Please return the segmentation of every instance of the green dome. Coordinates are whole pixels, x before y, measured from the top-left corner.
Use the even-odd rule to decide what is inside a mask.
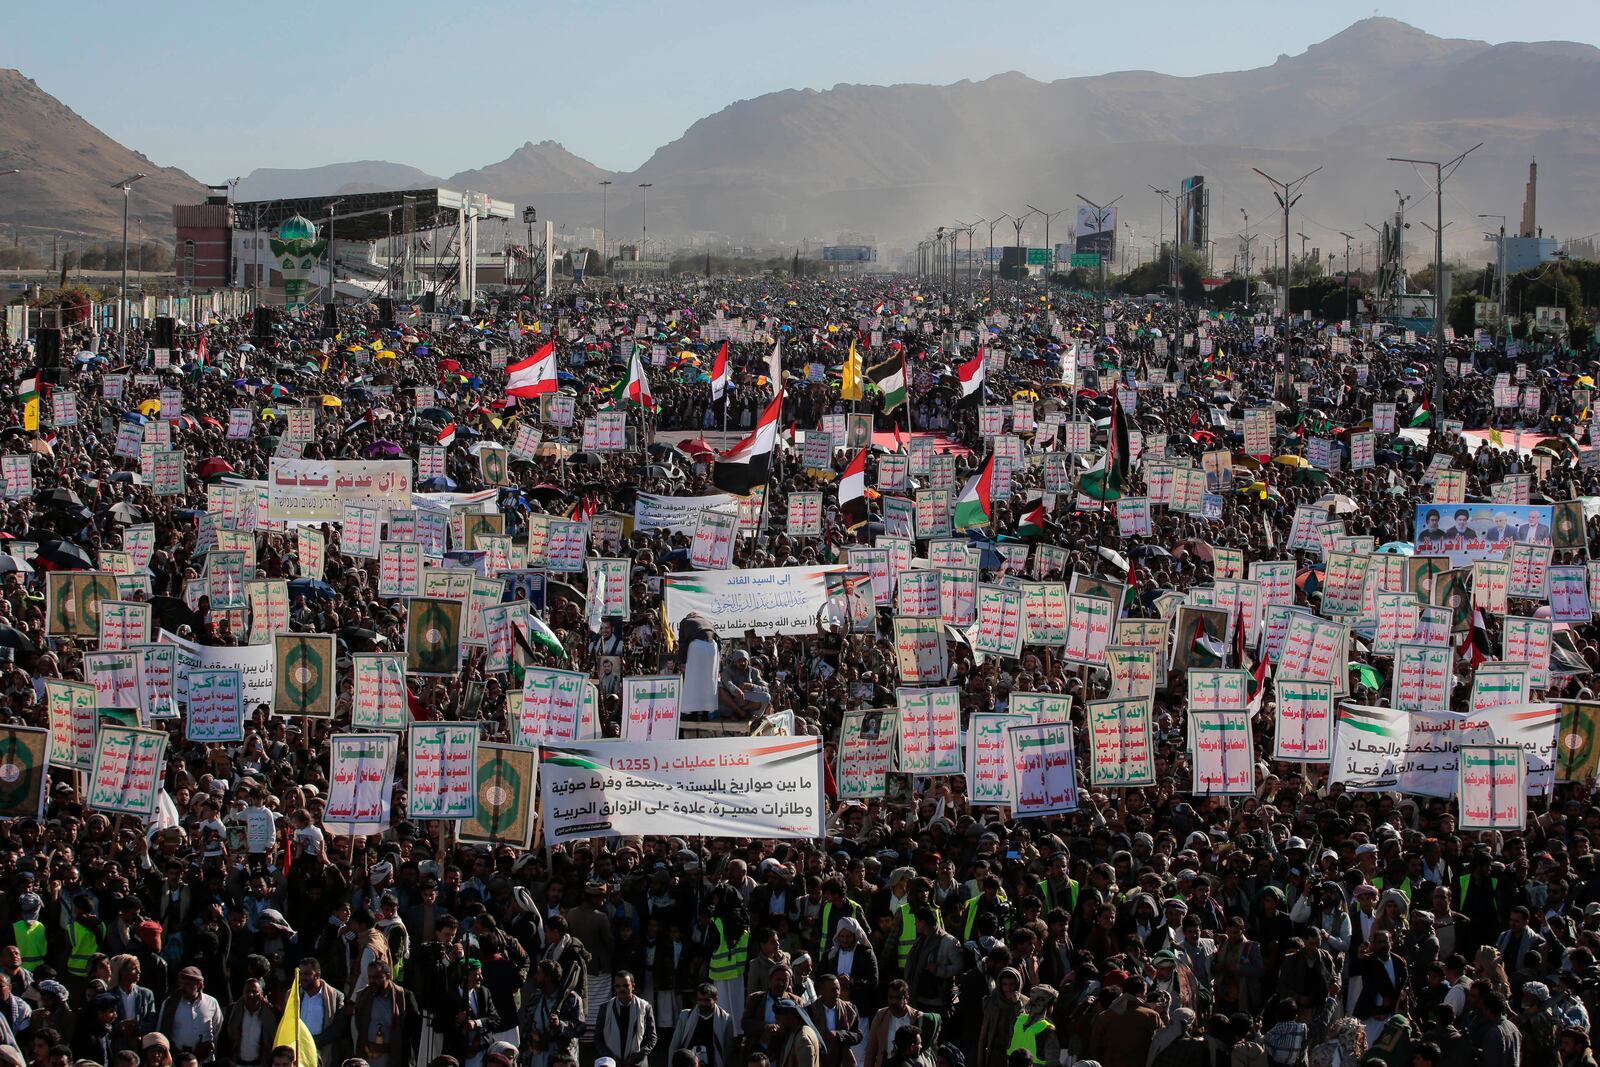
[[[280,226],[278,232],[278,238],[283,241],[300,240],[315,240],[317,236],[317,228],[315,224],[304,217],[297,214],[285,220]]]

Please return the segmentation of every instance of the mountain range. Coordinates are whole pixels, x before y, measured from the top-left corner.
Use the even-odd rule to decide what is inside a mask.
[[[1052,211],[1075,207],[1078,193],[1104,204],[1121,194],[1121,220],[1145,244],[1171,229],[1171,214],[1148,185],[1173,190],[1188,175],[1204,175],[1211,192],[1212,235],[1227,249],[1244,226],[1270,240],[1282,227],[1269,187],[1251,168],[1289,179],[1319,166],[1294,214],[1292,243],[1344,253],[1343,230],[1371,243],[1365,226],[1394,211],[1396,188],[1415,196],[1408,219],[1431,219],[1431,175],[1385,157],[1445,159],[1482,142],[1446,186],[1447,245],[1487,260],[1476,213],[1504,214],[1515,232],[1530,159],[1540,161],[1539,221],[1546,233],[1581,237],[1600,227],[1600,118],[1589,102],[1600,98],[1600,48],[1568,42],[1505,43],[1439,38],[1393,19],[1371,18],[1266,67],[1186,78],[1135,70],[1045,83],[1014,72],[946,85],[839,85],[827,90],[787,90],[737,102],[696,122],[630,173],[605,172],[551,141],[527,142],[499,163],[440,177],[408,163],[365,161],[298,170],[255,170],[239,183],[241,199],[441,184],[487,192],[571,227],[601,224],[601,180],[611,179],[607,225],[621,239],[638,233],[641,183],[649,183],[649,232],[670,238],[705,233],[789,243],[851,231],[874,234],[882,247],[911,243],[935,227],[1037,205]],[[0,77],[0,167],[21,166],[26,174],[0,179],[25,224],[103,230],[119,206],[100,180],[116,153],[152,168],[11,71]],[[198,184],[170,168],[147,180],[140,193],[167,191],[197,195]],[[62,183],[36,164],[94,177]],[[1063,239],[1074,212],[1055,222],[1051,239]],[[1419,246],[1432,240],[1419,224],[1407,236]],[[1040,244],[1043,229],[1033,220],[1026,236]],[[56,108],[53,125],[38,121],[47,104]]]

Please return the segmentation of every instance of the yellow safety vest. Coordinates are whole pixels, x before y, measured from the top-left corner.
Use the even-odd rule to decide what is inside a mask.
[[[830,945],[833,933],[832,914],[834,906],[831,902],[825,902],[821,911],[818,956],[826,952]],[[847,911],[846,917],[856,918],[860,922],[860,907],[852,901],[847,900],[845,907]]]
[[[963,940],[968,941],[972,940],[978,904],[982,896],[970,898],[965,904],[966,912]],[[1007,902],[1007,898],[1002,890],[998,896],[998,900],[1003,903]],[[1008,922],[1003,925],[1008,929],[1010,924]]]
[[[30,971],[45,962],[48,949],[47,942],[47,933],[43,923],[37,920],[20,920],[13,923],[15,942],[19,950],[23,967]]]
[[[1037,884],[1044,911],[1047,912],[1059,903],[1054,898],[1054,894],[1048,876],[1038,880]],[[1065,907],[1070,916],[1075,910],[1080,887],[1078,882],[1069,878],[1067,882],[1067,890],[1068,900]]]
[[[901,918],[901,929],[897,945],[897,956],[899,967],[903,973],[911,949],[917,936],[912,907],[908,904],[899,910]]]
[[[74,921],[69,932],[71,949],[67,966],[68,971],[72,976],[81,978],[87,975],[91,958],[99,952],[98,935],[91,929],[81,923]]]
[[[1405,898],[1409,904],[1412,897],[1412,884],[1408,876],[1399,885],[1395,887]],[[1386,880],[1381,876],[1376,879],[1374,883],[1382,892],[1391,887],[1386,885]]]
[[[746,963],[748,958],[749,930],[744,931],[736,945],[730,945],[726,936],[723,921],[714,917],[711,921],[717,933],[718,947],[711,957],[708,966],[708,979],[714,982],[735,980],[744,976]]]
[[[1014,1022],[1012,1039],[1008,1049],[1008,1056],[1011,1052],[1024,1051],[1028,1053],[1035,1067],[1045,1067],[1045,1060],[1039,1055],[1037,1044],[1039,1035],[1055,1027],[1047,1018],[1043,1018],[1029,1025],[1027,1013],[1020,1013]]]

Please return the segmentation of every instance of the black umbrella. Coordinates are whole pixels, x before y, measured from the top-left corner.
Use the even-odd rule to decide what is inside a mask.
[[[1143,544],[1132,547],[1127,554],[1133,558],[1151,558],[1168,557],[1172,554],[1162,546],[1153,544]]]
[[[197,620],[195,614],[181,598],[162,595],[149,598],[156,623],[163,629],[174,632],[183,626],[193,626]]]
[[[40,547],[33,561],[46,570],[93,570],[94,566],[84,548],[70,541],[57,539],[44,542]]]
[[[34,654],[37,650],[35,644],[24,632],[8,625],[0,625],[0,647],[9,648],[20,654],[29,655]]]
[[[349,646],[352,651],[361,652],[370,651],[388,645],[388,638],[381,634],[369,628],[353,626],[347,626],[339,630],[339,636]]]
[[[83,507],[83,501],[76,493],[69,489],[58,487],[43,492],[37,495],[37,499],[44,505],[60,507]]]

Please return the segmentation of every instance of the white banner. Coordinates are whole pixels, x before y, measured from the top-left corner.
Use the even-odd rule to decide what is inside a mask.
[[[681,694],[683,679],[680,674],[625,676],[622,680],[622,710],[621,735],[623,740],[634,742],[676,741],[679,734]]]
[[[666,835],[806,839],[824,836],[826,815],[821,738],[743,737],[645,743],[612,740],[594,744],[545,745],[541,750],[539,781],[545,840],[550,844],[577,839],[639,835]]]
[[[478,723],[431,722],[412,724],[409,730],[408,783],[408,818],[422,820],[472,819],[476,817],[478,795],[476,787]]]
[[[413,484],[412,462],[408,460],[307,460],[274,458],[269,462],[267,518],[278,521],[335,522],[342,520],[344,503],[366,503],[395,508],[410,508]]]
[[[1005,734],[1013,788],[1012,812],[1016,819],[1074,812],[1080,806],[1071,723],[1050,723],[1007,727]]]
[[[634,528],[636,532],[664,529],[693,536],[703,511],[712,510],[737,514],[738,503],[736,497],[725,494],[715,494],[692,497],[676,497],[645,493],[638,493],[634,509]]]
[[[1526,787],[1537,794],[1553,787],[1559,706],[1554,703],[1535,702],[1495,707],[1476,715],[1443,711],[1407,712],[1389,708],[1343,703],[1337,710],[1330,779],[1356,791],[1396,791],[1421,796],[1451,797],[1458,788],[1458,751],[1463,744],[1516,744],[1526,752]]]
[[[335,734],[329,738],[330,768],[328,795],[323,815],[323,826],[330,834],[364,835],[384,832],[390,828],[394,772],[400,739],[397,734],[385,733]]]
[[[756,631],[757,636],[816,633],[819,613],[828,601],[827,574],[844,572],[840,566],[753,568],[664,576],[662,581],[668,625],[676,629],[684,617],[693,612],[714,620],[721,632],[743,634],[747,629]]]

